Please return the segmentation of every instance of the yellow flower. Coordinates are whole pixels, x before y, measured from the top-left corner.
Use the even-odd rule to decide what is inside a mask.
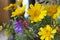
[[[24,13],[25,9],[26,6],[22,6],[24,7],[18,7],[15,11],[14,13],[13,11],[11,17],[19,16]]]
[[[42,21],[42,19],[46,16],[46,12],[48,12],[44,9],[46,8],[40,4],[35,4],[34,7],[31,3],[29,10],[28,8],[28,12],[26,12],[30,15],[30,19],[32,23],[35,22]]]
[[[9,10],[12,6],[13,8],[14,4],[10,4],[9,6],[4,7],[4,10]]]
[[[13,6],[15,10],[16,7],[17,9],[17,6],[21,5],[23,0],[18,0],[15,4],[11,4],[8,6],[4,7],[4,10],[10,10]]]
[[[50,25],[46,25],[46,27],[44,28],[41,27],[40,30],[40,32],[38,32],[38,35],[42,37],[39,38],[42,40],[52,40],[54,38],[54,34],[57,32],[56,29],[51,28],[51,26]]]
[[[49,16],[51,16],[55,14],[57,10],[56,11],[56,6],[52,6],[54,5],[50,6],[47,10]]]
[[[4,29],[2,28],[4,27],[0,26],[0,30]]]
[[[60,5],[56,8],[57,10],[57,11],[53,16],[54,19],[57,19],[60,15]]]
[[[4,31],[4,34],[7,36],[10,34],[6,28]]]
[[[17,0],[17,1],[14,5],[14,9],[16,9],[16,7],[21,5],[23,0]]]
[[[52,16],[54,18],[52,19],[57,19],[59,15],[60,11],[60,10],[59,6],[55,5],[50,5],[49,9],[48,7],[47,10],[47,14],[48,16]]]

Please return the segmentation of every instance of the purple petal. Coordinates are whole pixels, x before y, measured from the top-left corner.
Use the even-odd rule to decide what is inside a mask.
[[[24,31],[22,28],[21,24],[20,24],[16,21],[15,23],[14,21],[15,31],[17,33],[22,34]]]

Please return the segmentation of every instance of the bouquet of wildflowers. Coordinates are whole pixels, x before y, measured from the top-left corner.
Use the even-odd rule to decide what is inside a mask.
[[[11,24],[3,24],[3,28],[2,28],[4,31],[5,35],[9,35],[12,34],[13,35],[13,39],[10,40],[60,40],[60,17],[59,19],[60,15],[60,5],[54,4],[48,5],[44,5],[37,3],[33,4],[35,5],[32,4],[31,3],[27,12],[28,16],[29,15],[27,19],[26,17],[25,19],[24,14],[25,11],[26,5],[25,6],[21,6],[21,4],[23,0],[20,0],[14,4],[10,4],[10,5],[4,8],[4,10],[12,10],[11,15],[12,19],[13,18],[10,23]]]

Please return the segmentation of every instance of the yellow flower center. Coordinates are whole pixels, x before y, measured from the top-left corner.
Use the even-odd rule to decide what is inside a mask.
[[[49,8],[48,9],[48,15],[52,16],[53,15],[57,12],[57,11],[56,7],[52,6]]]
[[[33,14],[34,18],[35,16],[38,17],[39,15],[39,14],[36,9],[35,12]]]
[[[46,37],[50,37],[51,31],[50,31],[46,29],[45,31],[45,35]]]

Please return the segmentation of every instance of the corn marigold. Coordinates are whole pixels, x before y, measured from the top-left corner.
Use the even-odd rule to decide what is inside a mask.
[[[42,21],[42,19],[46,16],[46,12],[48,12],[44,9],[46,8],[40,4],[35,4],[34,7],[31,3],[30,6],[30,8],[29,8],[27,13],[30,15],[30,19],[32,23],[35,22]]]
[[[10,10],[14,5],[15,4],[11,4],[3,8],[5,10]]]
[[[21,5],[23,0],[16,0],[18,1],[14,4],[10,4],[2,9],[6,10],[10,10],[13,6],[15,10],[17,7],[17,6]]]
[[[43,40],[52,40],[54,38],[54,34],[57,32],[56,29],[51,28],[51,26],[50,25],[46,25],[46,27],[44,28],[41,27],[39,32],[38,33],[39,36],[41,36],[40,39]]]
[[[24,13],[25,9],[26,6],[22,6],[24,7],[19,7],[13,12],[12,13],[11,17],[19,16]]]
[[[47,8],[47,14],[48,16],[52,16],[53,19],[57,19],[59,16],[60,10],[60,6],[54,5],[49,5],[51,6]]]

